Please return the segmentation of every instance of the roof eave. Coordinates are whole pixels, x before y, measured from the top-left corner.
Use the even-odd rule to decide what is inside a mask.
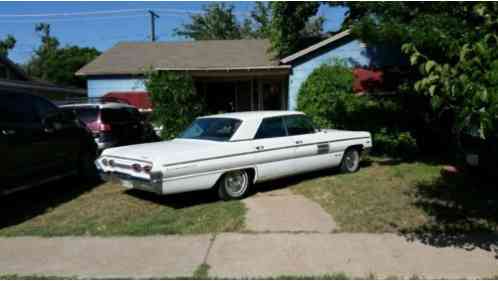
[[[169,68],[159,67],[154,69],[157,71],[228,71],[226,72],[233,71],[244,71],[244,70],[248,71],[271,70],[284,70],[289,69],[290,71],[291,66],[285,65],[276,65],[274,66],[259,66],[237,67],[211,67],[197,68],[193,67],[185,68]]]
[[[338,33],[331,37],[321,41],[304,49],[299,51],[284,58],[280,60],[280,63],[284,64],[288,64],[294,61],[319,49],[327,46],[333,43],[350,35],[351,35],[351,29],[347,29],[343,31]]]
[[[253,71],[270,71],[275,70],[286,71],[290,71],[291,66],[287,65],[276,65],[272,66],[261,66],[239,67],[198,67],[200,68],[192,67],[187,68],[183,67],[174,68],[176,67],[159,67],[153,69],[156,71],[177,71],[208,72],[212,72],[217,71],[221,72],[244,71],[250,72]],[[89,72],[85,72],[79,71],[74,74],[77,76],[103,76],[110,75],[108,76],[117,75],[142,75],[146,73],[146,71],[122,72]]]

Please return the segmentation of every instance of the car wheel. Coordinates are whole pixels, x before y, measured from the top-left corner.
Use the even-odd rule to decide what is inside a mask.
[[[82,151],[79,158],[78,169],[78,176],[82,179],[86,181],[92,181],[97,179],[97,170],[94,161],[95,160],[91,153],[88,151]]]
[[[340,169],[342,173],[353,173],[357,171],[358,171],[359,167],[360,157],[360,153],[358,149],[351,148],[346,150],[344,154],[341,162]]]
[[[249,190],[250,182],[250,178],[246,170],[238,170],[236,171],[231,171],[224,174],[218,184],[218,193],[219,197],[223,200],[227,200],[240,199],[247,195]]]

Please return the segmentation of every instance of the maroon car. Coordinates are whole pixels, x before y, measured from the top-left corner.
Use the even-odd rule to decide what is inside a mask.
[[[87,126],[92,132],[97,145],[100,150],[110,147],[140,143],[145,142],[155,141],[159,140],[152,127],[148,122],[146,122],[136,107],[122,103],[111,102],[107,103],[93,103],[75,104],[60,106],[64,109],[73,111]]]

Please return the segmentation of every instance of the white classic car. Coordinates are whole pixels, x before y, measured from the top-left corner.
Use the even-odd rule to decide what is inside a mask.
[[[244,197],[252,184],[291,175],[338,166],[343,172],[350,173],[358,171],[361,151],[373,147],[370,132],[317,129],[303,113],[292,111],[260,111],[220,114],[197,118],[186,130],[173,140],[105,149],[96,163],[104,180],[116,178],[124,187],[154,192],[160,194],[169,194],[205,189],[216,188],[221,199],[236,199]]]

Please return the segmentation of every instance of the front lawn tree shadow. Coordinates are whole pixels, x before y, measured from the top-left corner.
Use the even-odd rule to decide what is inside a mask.
[[[66,178],[34,187],[28,190],[18,192],[0,198],[0,229],[10,226],[20,224],[59,206],[75,199],[85,193],[90,191],[102,183],[100,180],[93,180],[84,182],[74,177]]]
[[[431,182],[420,182],[414,186],[416,199],[414,205],[425,212],[429,218],[426,223],[416,227],[405,229],[399,231],[409,240],[417,240],[436,247],[457,247],[470,250],[476,248],[495,252],[498,259],[498,188],[495,183],[490,182],[484,178],[462,173],[457,175],[441,177]]]

